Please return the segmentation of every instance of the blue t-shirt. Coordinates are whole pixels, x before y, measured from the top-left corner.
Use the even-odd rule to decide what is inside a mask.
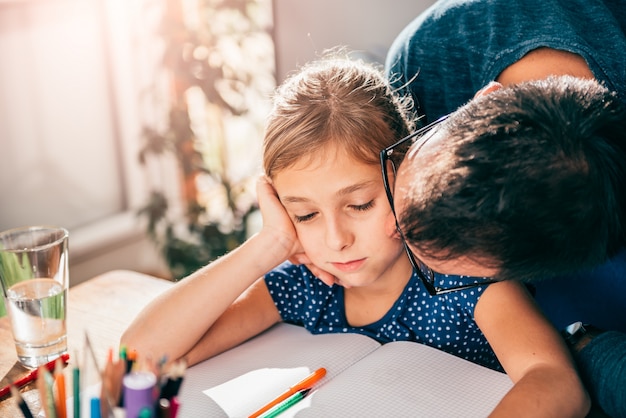
[[[478,90],[494,79],[506,68],[535,48],[548,47],[578,54],[584,58],[596,78],[626,102],[626,2],[620,0],[440,0],[420,15],[403,30],[393,43],[387,56],[386,67],[387,75],[397,89],[408,85],[410,92],[429,122],[453,111],[471,99]]]
[[[345,313],[344,296],[344,288],[337,285],[329,287],[315,277],[306,267],[286,262],[264,276],[266,284],[283,321],[303,326],[313,334],[334,333],[359,333],[370,337],[382,343],[394,341],[413,341],[431,346],[476,363],[501,371],[502,368],[490,346],[474,320],[475,305],[486,287],[482,286],[435,296],[431,296],[424,287],[417,275],[413,274],[402,293],[388,312],[379,320],[366,326],[354,327],[348,324]],[[436,275],[439,284],[446,287],[473,282],[477,279],[461,276]]]

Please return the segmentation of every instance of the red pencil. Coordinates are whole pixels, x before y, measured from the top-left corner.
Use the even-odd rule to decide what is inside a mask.
[[[38,373],[38,369],[35,369],[23,377],[13,382],[12,385],[18,388],[23,387],[37,380]],[[0,400],[10,394],[10,388],[11,384],[10,384],[0,389]],[[55,360],[49,362],[43,366],[51,372],[55,370],[56,358]],[[61,362],[62,360],[64,367],[69,361],[69,354],[65,353],[60,356]]]

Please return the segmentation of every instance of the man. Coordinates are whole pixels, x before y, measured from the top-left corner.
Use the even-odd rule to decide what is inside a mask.
[[[469,145],[450,144],[443,132],[459,132],[452,122],[446,121],[439,132],[425,142],[421,150],[414,147],[398,175],[397,183],[401,186],[412,179],[408,194],[395,192],[400,228],[417,254],[434,263],[437,271],[437,260],[419,253],[420,240],[434,240],[441,231],[429,223],[453,225],[449,230],[462,229],[488,242],[490,233],[494,245],[479,250],[459,247],[455,237],[449,238],[446,257],[459,263],[476,260],[491,263],[505,277],[536,282],[536,299],[558,328],[580,319],[605,329],[626,331],[626,253],[624,249],[623,163],[624,133],[610,139],[613,149],[603,155],[613,156],[612,165],[618,172],[610,172],[609,166],[599,166],[600,172],[612,178],[603,189],[586,196],[576,188],[557,190],[558,181],[543,192],[519,176],[502,188],[503,198],[484,200],[480,190],[474,194],[463,188],[464,176],[453,178],[457,183],[456,197],[462,200],[439,199],[439,203],[448,207],[445,221],[432,201],[428,211],[418,205],[445,190],[431,182],[449,175],[450,166],[440,163],[443,147],[457,147],[447,151],[448,155],[465,154],[464,166],[455,168],[457,173],[472,168],[475,142],[479,142],[470,125],[465,126]],[[435,120],[469,101],[479,89],[494,80],[505,86],[530,80],[539,80],[555,75],[570,75],[580,79],[597,79],[613,93],[610,100],[613,104],[626,102],[626,3],[613,0],[532,0],[446,1],[436,3],[407,27],[394,42],[387,59],[388,76],[396,87],[410,92],[427,121]],[[626,359],[601,357],[619,345],[626,351],[625,334],[609,333],[596,338],[580,353],[579,364],[594,396],[606,411],[616,415],[625,414],[623,394],[616,397],[602,385],[615,378]],[[526,154],[519,144],[510,148],[482,147],[483,157],[497,171],[501,160],[515,160],[545,165],[544,153]],[[532,222],[520,223],[526,214],[547,213],[566,228],[565,218],[571,220],[569,243],[563,229],[554,234],[547,230],[538,235]],[[579,226],[589,227],[585,219],[576,220],[576,211],[562,201],[583,203],[591,197],[599,204],[589,210],[603,231],[588,228],[589,236],[584,236]],[[505,237],[499,236],[505,230],[492,227],[496,223],[476,224],[476,210],[489,211],[490,204],[493,213],[500,211],[500,219],[510,224]],[[516,240],[517,254],[504,256],[508,248],[497,249],[508,240]],[[563,165],[545,166],[548,177],[553,179],[563,171]],[[472,117],[483,117],[477,107],[488,104],[488,94],[477,100]],[[585,149],[583,155],[599,155],[600,149]],[[486,180],[492,180],[492,173],[476,170]],[[558,132],[564,125],[544,121]],[[511,207],[517,212],[516,218],[505,218]],[[423,236],[423,225],[429,225],[432,235]],[[540,106],[537,101],[531,101],[521,107]],[[564,246],[550,241],[557,235]],[[507,153],[522,150],[512,159]],[[515,267],[534,265],[536,270]],[[489,133],[490,126],[482,126],[483,131]],[[622,111],[616,110],[617,120]]]
[[[398,220],[405,239],[435,266],[462,258],[477,260],[497,272],[497,278],[531,282],[556,275],[593,268],[621,250],[626,240],[626,107],[614,94],[594,80],[566,76],[552,77],[543,80],[529,81],[501,88],[495,84],[440,122],[436,122],[415,135],[415,143],[401,163],[397,176],[394,198]]]

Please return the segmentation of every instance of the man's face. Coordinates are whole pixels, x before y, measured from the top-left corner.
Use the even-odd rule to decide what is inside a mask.
[[[429,174],[425,176],[420,167],[438,168],[437,157],[438,153],[446,138],[442,130],[433,132],[431,136],[426,136],[412,145],[398,170],[394,185],[394,205],[399,224],[402,228],[404,215],[411,204],[415,205],[432,195],[431,191],[432,187],[428,179],[432,178],[433,170],[429,170]],[[443,274],[472,276],[479,277],[495,277],[499,271],[488,267],[477,257],[469,255],[444,260],[424,253],[417,248],[408,240],[409,247],[420,260],[434,271]]]

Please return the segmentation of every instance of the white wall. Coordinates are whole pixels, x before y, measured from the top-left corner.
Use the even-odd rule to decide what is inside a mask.
[[[382,64],[388,48],[399,33],[407,24],[432,4],[433,0],[274,0],[275,37],[277,60],[277,78],[280,83],[288,73],[297,69],[299,65],[314,59],[325,50],[337,46],[345,46],[354,51],[359,51]]]
[[[123,268],[167,276],[166,267],[144,235],[144,227],[134,215],[145,202],[148,193],[146,173],[136,161],[141,140],[140,92],[152,82],[150,69],[158,53],[146,32],[146,25],[154,24],[155,7],[146,7],[162,0],[50,0],[44,1],[0,0],[0,145],[0,229],[32,224],[57,224],[70,229],[70,272],[72,285],[109,270]],[[434,1],[427,0],[274,0],[275,31],[278,81],[282,81],[286,74],[330,47],[341,45],[360,51],[381,62],[393,39],[405,25]],[[169,173],[163,177],[176,178],[176,173]]]

